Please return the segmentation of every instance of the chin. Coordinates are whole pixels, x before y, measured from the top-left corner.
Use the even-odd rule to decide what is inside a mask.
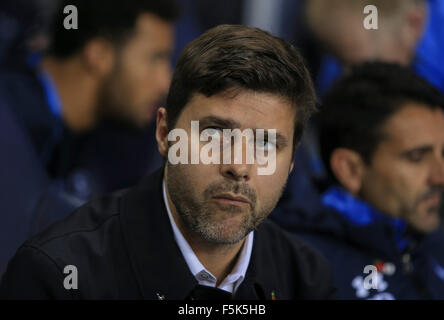
[[[235,244],[244,239],[249,232],[245,227],[242,220],[236,217],[229,217],[231,218],[214,221],[213,224],[219,226],[216,228],[212,228],[212,230],[207,233],[213,235],[208,238],[213,238],[213,241],[220,244]]]
[[[235,232],[236,231],[231,231],[222,232],[216,237],[213,240],[215,243],[225,245],[234,245],[238,243],[244,239],[246,235],[242,233]]]
[[[431,233],[435,231],[439,228],[440,224],[440,219],[438,218],[436,219],[432,219],[435,220],[424,224],[424,223],[413,225],[414,229],[421,233],[428,234],[426,233]]]

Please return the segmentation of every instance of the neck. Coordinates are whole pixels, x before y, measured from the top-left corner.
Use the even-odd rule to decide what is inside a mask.
[[[66,125],[72,130],[78,132],[85,131],[92,128],[97,121],[97,103],[99,87],[98,81],[86,70],[78,59],[74,58],[62,61],[52,57],[45,57],[42,62],[41,68],[50,74],[54,82],[61,100],[62,108],[62,117]]]
[[[179,221],[178,227],[188,242],[201,263],[216,277],[218,286],[233,269],[238,259],[244,240],[234,245],[219,245],[205,242],[201,237],[197,237],[186,231],[180,223],[180,219],[177,215],[173,215],[176,223]]]
[[[204,239],[199,235],[188,229],[184,224],[170,198],[167,185],[166,187],[167,200],[175,223],[182,234],[203,266],[215,276],[217,280],[217,284],[218,286],[233,269],[236,263],[245,239],[233,245],[220,244],[209,242]]]

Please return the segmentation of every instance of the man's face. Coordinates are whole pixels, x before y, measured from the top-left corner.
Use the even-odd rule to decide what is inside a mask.
[[[222,133],[222,129],[273,129],[277,131],[276,169],[273,175],[258,175],[258,163],[246,164],[246,139],[242,139],[242,164],[224,164],[222,160],[220,164],[183,164],[173,165],[168,162],[166,169],[168,192],[172,202],[178,213],[180,224],[188,235],[217,244],[236,244],[251,231],[272,211],[281,195],[289,173],[292,168],[292,149],[295,112],[288,102],[274,95],[243,90],[234,95],[220,94],[207,97],[197,93],[183,110],[176,124],[176,128],[183,128],[190,138],[190,121],[199,120],[199,134],[205,129],[211,128]],[[242,201],[230,199],[230,197],[243,197]],[[199,149],[209,142],[200,142]]]
[[[170,57],[173,45],[173,25],[151,14],[142,14],[137,21],[134,32],[121,48],[116,50],[116,60],[113,71],[104,82],[100,98],[100,106],[105,115],[137,127],[143,127],[153,118],[155,110],[166,94],[170,84],[171,74]]]
[[[383,212],[391,216],[403,218],[411,226],[418,231],[425,232],[433,231],[439,224],[439,206],[444,185],[444,112],[439,108],[432,110],[415,103],[409,103],[389,119],[384,126],[383,131],[386,137],[376,148],[370,166],[366,167],[362,184],[361,197]]]

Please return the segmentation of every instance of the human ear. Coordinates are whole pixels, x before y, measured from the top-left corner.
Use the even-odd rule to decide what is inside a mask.
[[[165,158],[167,157],[168,153],[168,136],[169,130],[168,132],[167,117],[167,112],[165,108],[161,107],[162,108],[159,108],[157,112],[156,125],[156,138],[158,146],[158,149],[161,155]]]
[[[110,74],[114,66],[115,60],[115,49],[110,42],[104,39],[99,38],[95,38],[87,42],[84,48],[82,57],[85,65],[88,71],[98,77],[105,77]]]
[[[293,171],[294,167],[294,160],[292,160],[290,164],[289,174]]]
[[[361,188],[365,167],[362,157],[356,152],[350,149],[344,148],[337,148],[332,152],[330,159],[330,163],[331,169],[336,178],[340,183],[343,187],[353,194],[358,194]]]

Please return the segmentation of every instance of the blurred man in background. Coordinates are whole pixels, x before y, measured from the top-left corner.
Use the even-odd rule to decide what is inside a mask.
[[[347,68],[354,64],[375,60],[398,63],[407,66],[411,66],[415,72],[422,76],[438,88],[444,91],[444,70],[441,63],[442,59],[442,29],[441,24],[444,6],[441,1],[429,0],[396,0],[392,1],[344,0],[335,1],[319,0],[308,0],[305,11],[309,30],[325,52],[332,55],[337,61],[328,56],[324,59],[320,72],[318,82],[319,88],[322,93],[339,74],[343,66]],[[373,5],[377,10],[378,21],[377,29],[364,29],[364,20],[369,14],[364,13],[364,8],[368,5]]]
[[[396,0],[392,1],[344,0],[333,1],[321,0],[306,0],[304,9],[307,29],[310,36],[303,45],[315,79],[318,93],[322,97],[333,81],[352,65],[369,61],[381,61],[398,63],[409,67],[438,88],[444,90],[444,70],[442,63],[443,41],[441,24],[444,13],[443,1],[426,0]],[[317,121],[315,116],[304,138],[295,158],[295,168],[283,196],[272,217],[282,225],[295,223],[301,218],[296,215],[309,215],[318,210],[317,205],[320,201],[320,194],[326,186],[326,170],[323,166],[319,151]],[[364,22],[370,13],[364,13],[364,9],[368,4],[377,9],[377,29],[365,29]]]
[[[346,66],[361,62],[376,59],[408,65],[413,59],[417,43],[421,39],[426,19],[425,3],[421,0],[399,0],[387,1],[345,0],[332,1],[322,0],[308,0],[306,10],[310,29],[323,46],[337,57]],[[363,22],[366,15],[363,13],[365,5],[375,5],[378,10],[378,30],[368,30],[364,28]]]
[[[31,150],[8,155],[8,166],[22,163],[23,154],[33,153],[40,162],[32,167],[43,171],[34,191],[24,187],[29,179],[35,182],[34,178],[25,174],[7,177],[15,181],[4,181],[5,186],[21,181],[23,189],[1,190],[9,194],[2,203],[1,227],[8,228],[0,232],[8,240],[3,244],[0,265],[0,275],[6,265],[7,259],[27,237],[54,221],[66,215],[89,198],[107,182],[100,181],[102,176],[110,176],[121,168],[106,167],[107,155],[111,153],[101,142],[116,143],[120,134],[96,139],[91,132],[107,119],[120,124],[128,131],[146,127],[167,92],[170,81],[170,56],[173,45],[173,22],[179,12],[174,1],[123,1],[119,0],[105,1],[72,0],[59,2],[51,29],[49,49],[41,60],[31,65],[8,64],[1,67],[0,74],[0,105],[8,109],[14,122],[14,133],[17,129],[15,123],[21,128],[23,139],[28,140]],[[66,5],[74,5],[78,12],[78,29],[65,29],[64,19],[69,15],[63,10]],[[143,149],[146,144],[138,143],[144,139],[140,137],[135,146],[130,144],[127,150]],[[26,232],[17,234],[17,229],[6,227],[21,223]],[[24,210],[16,203],[24,203],[28,214],[18,213],[14,210]],[[15,169],[2,164],[2,169],[17,173]],[[36,196],[39,200],[28,203],[31,194]],[[8,146],[1,144],[2,152],[8,152]],[[113,152],[123,152],[116,147]],[[77,170],[86,166],[86,171]],[[10,139],[17,139],[15,133]],[[148,163],[149,159],[140,159]],[[29,218],[20,219],[23,215]]]
[[[351,73],[340,79],[326,95],[320,115],[320,143],[322,157],[332,179],[332,186],[323,195],[322,200],[325,210],[310,219],[302,219],[293,225],[293,231],[321,249],[332,264],[335,283],[339,290],[338,297],[349,299],[444,299],[444,242],[441,232],[436,232],[440,222],[439,207],[444,186],[444,99],[437,90],[406,68],[394,64],[378,63],[368,63],[354,68]],[[375,266],[378,272],[372,280],[367,280],[373,287],[366,285],[366,278],[370,273],[366,266]]]

